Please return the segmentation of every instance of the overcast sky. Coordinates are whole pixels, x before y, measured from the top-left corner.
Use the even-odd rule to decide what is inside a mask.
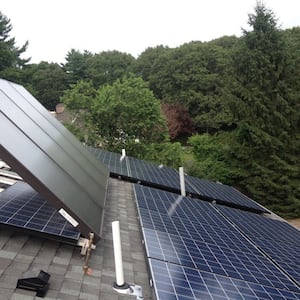
[[[72,48],[82,51],[87,50],[94,53],[110,50],[116,50],[132,54],[136,57],[148,47],[153,47],[159,45],[165,45],[171,47],[176,47],[190,41],[208,41],[226,35],[241,36],[241,28],[247,28],[248,13],[252,13],[256,3],[256,0],[84,0],[0,0],[0,11],[10,19],[13,27],[10,37],[15,37],[18,47],[28,41],[30,42],[25,57],[32,57],[31,62],[36,63],[43,61],[63,63],[66,55]],[[278,24],[284,29],[300,25],[300,0],[264,0],[265,5],[273,11],[279,20]]]

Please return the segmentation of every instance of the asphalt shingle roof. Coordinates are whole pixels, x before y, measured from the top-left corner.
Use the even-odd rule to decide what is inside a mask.
[[[90,258],[89,265],[92,270],[92,275],[85,275],[83,271],[84,257],[79,253],[82,248],[26,234],[16,232],[9,228],[0,228],[0,300],[21,300],[42,299],[34,292],[16,288],[17,280],[23,276],[30,273],[35,276],[42,270],[50,274],[50,286],[44,300],[61,299],[116,300],[137,299],[132,296],[121,295],[112,289],[112,284],[115,280],[113,248],[111,229],[111,221],[120,220],[124,272],[126,283],[135,284],[142,286],[144,299],[152,299],[148,273],[137,215],[134,200],[132,184],[115,179],[110,179],[104,217],[104,226],[103,237],[97,244]]]

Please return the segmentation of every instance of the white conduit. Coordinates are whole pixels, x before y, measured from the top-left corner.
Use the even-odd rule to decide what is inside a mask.
[[[112,226],[113,244],[114,250],[115,266],[116,278],[116,282],[117,286],[121,287],[125,284],[124,277],[123,269],[122,252],[121,245],[120,230],[119,221],[114,221],[113,223],[112,221]]]
[[[179,169],[180,185],[181,191],[181,195],[185,197],[186,196],[185,183],[185,178],[184,171],[183,167],[180,167]]]

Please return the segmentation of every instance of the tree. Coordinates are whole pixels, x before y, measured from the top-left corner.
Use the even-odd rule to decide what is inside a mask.
[[[150,78],[153,73],[153,67],[157,59],[162,55],[163,55],[169,51],[170,51],[170,48],[160,45],[161,46],[153,47],[148,47],[145,51],[141,53],[134,63],[132,68],[134,73],[138,76],[142,77],[143,79],[144,80],[150,83],[150,88],[153,89],[151,85]]]
[[[77,81],[82,80],[88,80],[87,71],[87,59],[93,56],[90,52],[86,50],[82,53],[81,52],[74,49],[70,49],[72,50],[67,53],[66,60],[66,62],[63,66],[63,70],[67,73],[68,78],[68,82],[71,84],[75,84]]]
[[[188,166],[188,173],[191,175],[196,176],[200,178],[205,178],[210,180],[217,181],[221,182],[225,184],[234,184],[236,180],[236,171],[226,160],[226,154],[228,150],[230,142],[230,137],[231,133],[218,133],[220,134],[211,135],[207,134],[195,135],[189,138],[189,142],[192,147],[192,152],[194,156],[195,160],[192,165]]]
[[[235,52],[233,56],[235,81],[233,81],[232,93],[235,97],[231,104],[231,109],[237,120],[238,127],[234,133],[234,138],[231,148],[230,160],[233,166],[241,168],[240,177],[240,185],[257,200],[277,212],[288,216],[300,214],[299,183],[299,156],[299,151],[292,144],[297,143],[296,132],[299,132],[299,112],[296,108],[299,103],[297,96],[292,91],[289,75],[290,59],[282,32],[278,27],[276,18],[273,12],[265,7],[262,3],[258,2],[255,8],[255,13],[249,15],[249,24],[253,30],[244,30],[240,45]]]
[[[75,84],[71,84],[70,89],[66,90],[63,95],[59,100],[64,103],[67,109],[71,116],[71,122],[64,125],[81,141],[87,143],[85,144],[93,145],[97,144],[97,137],[94,128],[90,127],[89,116],[92,114],[91,109],[95,96],[96,98],[97,90],[93,86],[91,82],[80,80]]]
[[[59,65],[55,63],[42,62],[38,64],[31,64],[23,68],[23,73],[26,74],[26,80],[24,77],[23,82],[26,87],[29,86],[29,89],[32,93],[41,103],[46,108],[50,110],[54,110],[56,105],[60,102],[60,98],[63,94],[63,91],[67,89],[68,86],[67,81],[67,75]]]
[[[162,106],[162,110],[164,114],[167,119],[168,129],[169,127],[169,133],[171,140],[182,139],[186,138],[190,136],[194,133],[194,126],[191,119],[189,114],[185,108],[180,104],[179,103],[171,104],[167,103],[163,103]]]
[[[102,144],[106,145],[110,150],[119,150],[123,148],[131,148],[134,152],[134,148],[138,148],[146,144],[163,142],[167,140],[167,132],[166,121],[161,112],[159,100],[155,99],[153,94],[149,89],[147,85],[141,78],[130,76],[130,77],[115,81],[112,85],[107,85],[99,89],[98,93],[92,104],[91,108],[90,119],[94,126],[101,140]]]
[[[111,84],[118,79],[122,79],[124,76],[128,75],[131,67],[135,59],[132,55],[124,53],[117,51],[106,51],[98,54],[95,54],[87,59],[86,74],[88,78],[92,81],[95,88],[98,88],[106,84]]]
[[[152,69],[149,76],[149,84],[156,97],[170,103],[179,102],[187,109],[198,132],[213,132],[223,127],[231,127],[234,121],[231,113],[227,104],[230,96],[225,88],[226,70],[226,64],[229,58],[228,54],[224,48],[210,43],[192,42],[184,45],[177,48],[161,51],[159,56],[153,62]]]
[[[73,110],[81,121],[81,128],[84,128],[84,133],[80,135],[85,137],[86,142],[95,146],[101,146],[109,150],[120,152],[122,148],[126,148],[128,154],[137,157],[143,158],[150,146],[152,150],[159,148],[153,145],[168,142],[168,138],[166,120],[161,112],[160,103],[149,89],[147,85],[141,78],[132,75],[121,80],[117,80],[112,84],[103,86],[96,91],[93,87],[91,83],[80,82],[67,91],[62,98],[68,109]],[[152,154],[152,158],[158,157]]]
[[[0,11],[0,73],[1,77],[9,79],[14,81],[14,76],[18,77],[19,75],[15,70],[23,67],[30,59],[22,59],[21,56],[26,50],[28,45],[28,41],[20,48],[16,46],[15,38],[10,38],[10,33],[12,29],[12,26],[9,19],[4,15]]]

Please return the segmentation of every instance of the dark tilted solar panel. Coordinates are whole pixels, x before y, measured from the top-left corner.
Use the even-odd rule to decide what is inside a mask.
[[[216,200],[217,203],[245,209],[252,211],[259,212],[267,212],[263,207],[256,203],[251,199],[234,188],[230,186],[221,184],[206,180],[190,176],[186,176],[187,186],[187,190],[193,194],[197,195],[205,199],[210,200]],[[190,185],[193,188],[190,191]]]
[[[63,216],[33,189],[27,184],[22,182],[18,182],[4,191],[0,193],[0,224],[17,228],[24,230],[28,230],[31,232],[41,233],[46,236],[59,240],[68,241],[75,244],[78,240],[80,236],[80,233],[77,228],[73,227]]]
[[[111,175],[119,176],[117,175],[128,177],[130,176],[129,170],[126,161],[126,157],[121,160],[121,156],[120,154],[97,148],[89,147],[88,146],[89,151],[99,160],[105,165],[107,166],[109,170]]]
[[[127,157],[127,161],[129,165],[130,169],[131,177],[135,179],[145,185],[153,186],[159,188],[163,188],[171,191],[180,192],[180,187],[179,174],[175,169],[161,165],[159,165],[149,162],[131,157]]]
[[[219,210],[228,218],[243,232],[265,253],[270,257],[288,273],[293,278],[300,283],[300,231],[295,228],[286,222],[281,221],[250,213],[245,212],[235,209],[231,209],[219,206]]]
[[[58,209],[63,208],[68,215],[79,223],[79,227],[82,234],[87,237],[93,231],[96,242],[101,236],[104,210],[109,173],[107,168],[76,140],[74,136],[57,120],[31,95],[22,86],[0,79],[0,122],[6,132],[0,136],[0,157],[4,160],[41,195],[54,206]]]
[[[149,259],[157,260],[179,265],[183,268],[187,267],[202,272],[208,272],[214,276],[225,276],[230,280],[242,280],[245,285],[261,285],[266,290],[276,290],[280,289],[287,292],[299,292],[299,287],[292,281],[275,265],[244,237],[216,210],[212,204],[195,199],[183,197],[178,202],[178,196],[167,192],[156,190],[152,188],[134,185],[135,194],[145,242],[146,252]],[[156,285],[162,284],[158,278]],[[176,207],[169,209],[176,202]],[[154,274],[154,279],[160,274]],[[198,205],[191,205],[193,201]],[[178,295],[178,290],[173,296]],[[190,293],[189,289],[186,295]],[[160,299],[164,299],[162,295]]]
[[[176,300],[180,299],[185,300],[199,299],[212,300],[228,300],[241,299],[248,300],[269,299],[280,300],[300,299],[300,293],[279,289],[237,279],[195,269],[158,260],[154,259],[149,259],[150,268],[153,278],[153,282],[156,294],[156,298],[159,300]]]

